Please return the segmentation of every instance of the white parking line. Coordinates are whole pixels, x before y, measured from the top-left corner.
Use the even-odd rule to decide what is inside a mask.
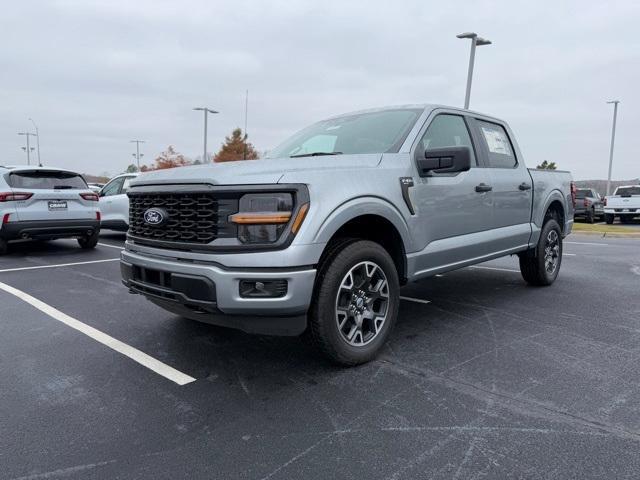
[[[569,253],[563,252],[562,256],[575,256],[578,254],[573,253]]]
[[[99,242],[98,245],[111,248],[122,250],[124,250],[124,247],[117,246]]]
[[[0,282],[0,289],[19,298],[54,319],[59,321],[104,345],[128,357],[143,366],[172,381],[181,386],[195,381],[196,379],[179,371],[128,345],[90,326],[85,324],[26,293],[8,285]]]
[[[402,296],[398,297],[402,300],[414,302],[416,303],[427,304],[432,303],[428,300],[426,300],[410,297]]]
[[[119,261],[121,259],[117,258],[115,259],[106,259],[90,261],[80,262],[67,263],[63,264],[43,265],[37,266],[23,267],[4,269],[0,270],[0,273],[20,271],[40,269],[50,268],[54,268],[72,266],[90,264],[109,262]]]
[[[607,246],[610,244],[604,243],[600,243],[582,242],[566,241],[563,243],[570,244],[584,245],[601,246]]]
[[[482,269],[500,271],[513,272],[520,273],[520,270],[501,268],[496,267],[480,266],[471,266],[468,268],[478,269]]]

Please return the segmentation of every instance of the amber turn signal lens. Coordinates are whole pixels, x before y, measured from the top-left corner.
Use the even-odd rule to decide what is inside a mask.
[[[301,206],[299,211],[293,223],[292,228],[292,234],[296,234],[305,218],[309,208],[309,203],[306,203]]]
[[[287,223],[291,218],[291,212],[266,212],[264,213],[238,213],[230,216],[229,220],[234,223],[239,224],[247,224],[251,225],[266,224],[280,224]]]

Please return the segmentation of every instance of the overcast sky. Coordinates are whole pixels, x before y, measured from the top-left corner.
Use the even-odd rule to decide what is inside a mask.
[[[606,178],[613,107],[605,100],[620,99],[613,178],[624,179],[640,177],[640,40],[636,30],[640,20],[640,2],[550,1],[346,1],[247,1],[72,0],[36,1],[3,2],[0,24],[2,43],[0,54],[0,164],[18,164],[27,162],[18,131],[32,130],[31,116],[40,128],[42,163],[93,173],[118,173],[133,161],[131,138],[146,139],[143,150],[148,163],[169,144],[192,159],[202,153],[202,114],[191,109],[202,104],[221,111],[209,121],[209,150],[216,151],[226,134],[244,123],[244,89],[249,89],[249,137],[260,151],[270,149],[299,128],[330,115],[371,107],[407,103],[439,103],[460,106],[464,98],[469,42],[455,37],[460,32],[475,31],[494,42],[478,49],[470,108],[506,119],[513,127],[529,167],[545,159],[556,162],[560,168],[572,170],[576,179]]]

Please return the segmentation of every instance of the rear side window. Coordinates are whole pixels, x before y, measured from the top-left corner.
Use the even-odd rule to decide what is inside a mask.
[[[477,120],[480,135],[488,153],[489,167],[496,168],[513,168],[518,165],[513,148],[505,129],[500,125],[479,120]]]
[[[88,187],[85,181],[81,175],[75,173],[54,171],[28,171],[24,172],[14,172],[9,175],[9,184],[12,188],[31,189],[87,189]]]

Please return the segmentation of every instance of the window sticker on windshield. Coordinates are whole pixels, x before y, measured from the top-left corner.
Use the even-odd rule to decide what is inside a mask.
[[[510,147],[509,146],[509,142],[504,132],[498,129],[484,127],[481,127],[487,144],[490,152],[493,153],[507,155],[511,155]]]

